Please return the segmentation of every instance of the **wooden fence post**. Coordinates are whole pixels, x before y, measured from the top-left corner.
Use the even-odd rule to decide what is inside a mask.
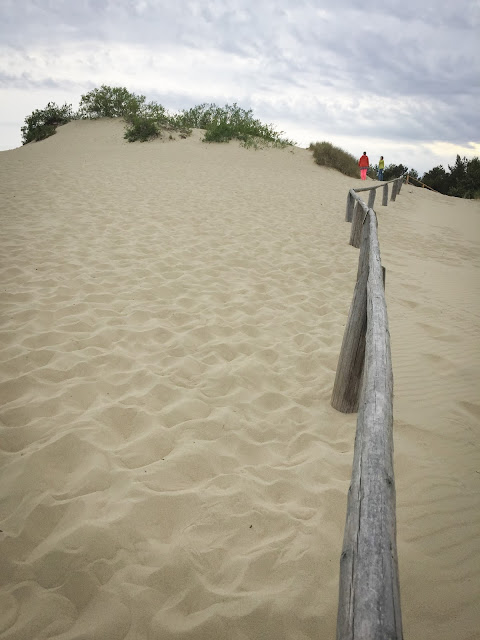
[[[353,217],[354,207],[356,201],[352,193],[352,189],[351,191],[350,189],[347,197],[346,214],[345,218],[346,222],[352,222]]]
[[[362,236],[356,284],[343,338],[342,345],[337,366],[336,374],[331,401],[333,408],[344,413],[352,413],[358,410],[365,354],[365,338],[367,318],[367,290],[370,235],[370,226],[368,222],[369,214],[362,228]],[[359,205],[356,210],[363,211]]]
[[[397,193],[397,181],[394,181],[392,184],[391,201],[395,201]]]
[[[373,209],[374,204],[375,200],[376,193],[376,189],[371,189],[369,193],[368,204],[368,209]]]
[[[399,194],[401,190],[403,183],[403,177],[400,177],[398,180],[398,187],[397,194]]]
[[[365,211],[360,201],[356,199],[355,205],[352,224],[351,230],[351,234],[349,244],[357,248],[360,247],[362,231],[363,224],[365,216]]]
[[[383,191],[382,204],[383,206],[387,206],[388,204],[388,183],[383,186]]]

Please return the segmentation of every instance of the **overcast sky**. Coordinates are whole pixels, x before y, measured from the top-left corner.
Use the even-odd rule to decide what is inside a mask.
[[[374,165],[383,154],[387,163],[402,163],[423,172],[439,164],[453,164],[457,153],[471,157],[480,153],[480,0],[384,0],[380,1],[336,0],[39,0],[0,0],[0,150],[21,146],[20,129],[27,115],[51,101],[77,108],[81,95],[100,85],[123,86],[174,111],[205,102],[221,105],[236,102],[265,123],[271,123],[302,147],[313,141],[328,140],[359,156],[365,149]]]

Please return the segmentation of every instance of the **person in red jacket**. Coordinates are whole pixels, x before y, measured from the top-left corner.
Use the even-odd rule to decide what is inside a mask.
[[[366,176],[369,165],[369,159],[365,151],[364,150],[363,154],[359,160],[358,164],[360,168],[361,179],[366,181]]]

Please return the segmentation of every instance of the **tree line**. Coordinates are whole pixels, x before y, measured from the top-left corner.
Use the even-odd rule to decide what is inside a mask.
[[[422,182],[436,191],[446,195],[471,199],[480,199],[480,159],[476,157],[468,159],[457,154],[455,163],[448,166],[448,170],[444,169],[443,165],[436,166],[420,176],[415,169],[406,167],[402,164],[396,165],[391,163],[384,171],[384,181],[407,175],[415,179],[411,184],[415,186],[422,187],[415,180]],[[368,175],[375,180],[378,172],[378,165],[369,168]]]

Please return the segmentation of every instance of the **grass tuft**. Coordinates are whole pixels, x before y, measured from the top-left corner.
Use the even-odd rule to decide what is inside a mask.
[[[359,178],[358,160],[351,154],[336,146],[329,142],[323,141],[310,144],[309,149],[312,151],[315,162],[319,165],[333,168],[350,177]]]

